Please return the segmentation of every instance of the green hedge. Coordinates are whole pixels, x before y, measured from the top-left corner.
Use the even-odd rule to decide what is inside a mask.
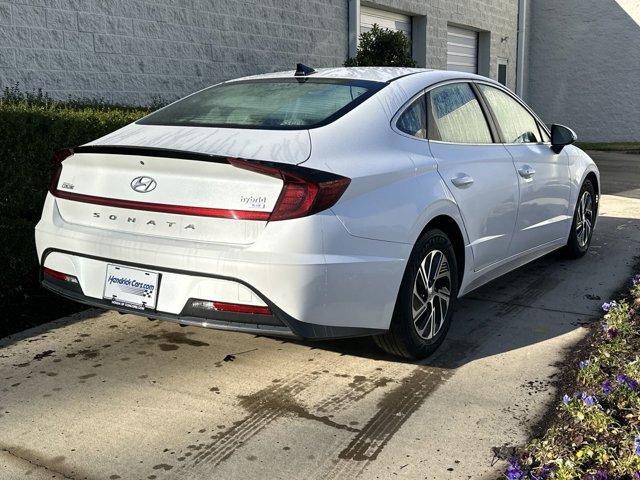
[[[34,97],[18,95],[10,91],[6,91],[0,100],[0,193],[0,296],[34,278],[37,263],[34,240],[33,229],[39,218],[52,171],[51,155],[57,149],[79,145],[95,139],[134,121],[147,113],[149,109],[115,106],[102,103],[54,102],[41,94]]]

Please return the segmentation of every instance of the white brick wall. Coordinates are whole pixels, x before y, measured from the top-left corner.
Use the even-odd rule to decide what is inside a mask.
[[[136,0],[14,0],[8,3],[0,1],[0,88],[19,83],[22,89],[40,88],[57,98],[98,98],[130,104],[146,103],[157,98],[170,100],[222,80],[259,72],[294,68],[299,61],[314,65],[339,66],[347,56],[347,4],[341,0],[265,0],[251,2],[230,0],[162,0],[151,2]]]
[[[508,87],[515,90],[518,4],[517,0],[378,0],[374,2],[381,7],[414,15],[425,16],[427,28],[426,36],[427,40],[425,66],[429,68],[446,69],[447,61],[447,25],[450,23],[480,31],[482,38],[488,39],[489,46],[488,71],[482,71],[478,73],[497,79],[497,58],[508,58]]]
[[[531,13],[528,82],[526,99],[547,123],[564,123],[575,129],[581,141],[640,141],[640,0],[531,0]]]
[[[25,90],[40,88],[57,98],[97,98],[130,104],[142,104],[158,98],[170,100],[222,80],[255,73],[293,68],[299,61],[318,67],[341,65],[348,54],[348,0],[10,0],[0,0],[0,89],[18,83]],[[514,87],[517,32],[517,0],[380,0],[375,2],[386,8],[427,17],[426,65],[435,68],[446,68],[446,31],[448,22],[487,31],[491,49],[490,73],[495,79],[497,57],[509,58],[509,85]]]

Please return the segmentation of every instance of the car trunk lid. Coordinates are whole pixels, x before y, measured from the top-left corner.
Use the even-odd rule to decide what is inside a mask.
[[[275,130],[203,127],[156,125],[140,125],[133,123],[88,144],[95,146],[107,145],[130,146],[168,149],[213,155],[292,164],[300,164],[309,158],[311,151],[311,144],[308,130]]]
[[[78,147],[72,156],[65,159],[58,177],[52,187],[61,216],[66,221],[78,225],[138,235],[146,235],[177,239],[246,245],[254,242],[264,228],[282,189],[282,179],[234,167],[225,156],[202,154],[153,148],[93,146]],[[217,151],[240,153],[241,148],[226,148]]]

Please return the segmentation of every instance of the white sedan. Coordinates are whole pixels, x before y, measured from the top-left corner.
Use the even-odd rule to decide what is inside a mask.
[[[58,166],[35,233],[44,286],[66,297],[88,304],[186,324],[262,334],[314,339],[372,335],[383,349],[397,355],[416,359],[429,355],[442,343],[449,327],[457,298],[507,272],[561,247],[573,258],[586,254],[597,215],[600,183],[597,166],[573,143],[577,137],[569,128],[554,124],[550,129],[515,95],[493,80],[465,73],[407,68],[342,68],[314,70],[299,64],[297,71],[260,75],[221,83],[193,94],[89,144],[55,153]]]

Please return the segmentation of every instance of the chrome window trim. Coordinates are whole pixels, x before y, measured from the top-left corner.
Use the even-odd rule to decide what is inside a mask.
[[[426,91],[424,88],[412,96],[408,101],[404,103],[392,118],[390,122],[391,129],[396,133],[405,137],[415,140],[426,142],[428,142],[428,137],[422,138],[411,135],[401,130],[397,127],[397,123],[402,115],[418,98],[426,93]],[[426,122],[425,127],[426,129]]]
[[[460,146],[488,146],[507,145],[502,143],[497,142],[483,143],[468,143],[450,142],[438,140],[428,140],[429,142],[437,144],[459,145]]]
[[[551,142],[509,143],[500,142],[482,143],[470,143],[450,142],[428,139],[428,127],[427,130],[427,138],[424,139],[410,135],[398,129],[396,125],[399,118],[410,105],[421,95],[425,95],[436,88],[450,84],[463,83],[484,84],[491,87],[497,88],[505,93],[526,109],[534,118],[541,128],[543,128],[549,137],[551,137],[550,131],[534,111],[512,92],[504,86],[490,79],[458,78],[454,78],[435,83],[424,88],[412,96],[408,101],[403,104],[392,118],[390,122],[390,126],[393,131],[398,134],[411,139],[442,144],[470,146],[484,146],[493,145],[516,146],[539,145],[547,145],[551,146]]]
[[[517,146],[536,145],[546,145],[551,146],[551,143],[549,142],[530,142],[526,143],[502,143],[502,145],[509,146]]]

